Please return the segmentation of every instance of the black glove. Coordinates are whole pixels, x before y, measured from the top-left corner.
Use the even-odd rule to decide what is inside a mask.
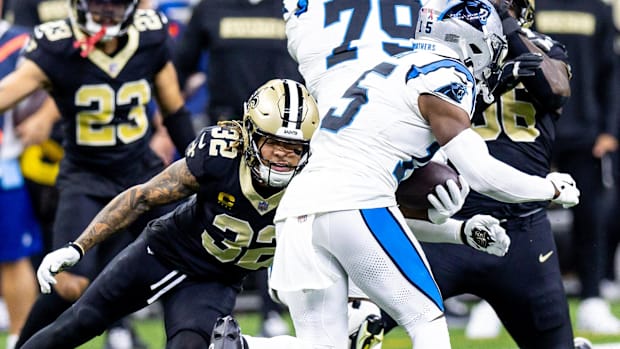
[[[491,91],[496,97],[513,88],[518,84],[520,78],[534,76],[537,69],[539,69],[544,57],[541,54],[528,52],[520,55],[513,59],[506,61],[502,68],[501,74],[495,79],[489,79],[489,83],[492,88]]]
[[[543,56],[538,53],[530,53],[524,53],[513,59],[507,61],[502,68],[502,76],[506,73],[510,74],[515,78],[530,76],[534,76],[536,71],[540,66],[543,60]]]

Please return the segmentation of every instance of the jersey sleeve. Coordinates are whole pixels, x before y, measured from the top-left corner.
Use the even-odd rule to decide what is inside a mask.
[[[52,72],[59,66],[57,59],[64,64],[66,60],[76,49],[72,46],[73,42],[73,34],[69,22],[65,20],[48,22],[35,27],[29,41],[26,45],[23,51],[23,56],[32,61],[44,71],[47,76],[53,76]]]
[[[429,94],[437,97],[462,109],[471,116],[475,103],[475,81],[473,76],[469,70],[461,63],[452,59],[443,59],[421,66],[413,65],[406,76],[408,88],[413,90],[415,97],[424,94]]]
[[[191,173],[197,178],[200,183],[207,182],[215,178],[225,176],[230,171],[232,166],[238,166],[238,159],[243,153],[236,148],[239,143],[240,136],[237,131],[226,126],[212,126],[202,129],[197,138],[188,145],[185,153],[186,163]]]

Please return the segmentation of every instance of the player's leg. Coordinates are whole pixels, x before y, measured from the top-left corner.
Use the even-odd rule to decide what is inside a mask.
[[[159,290],[151,287],[174,271],[159,262],[155,257],[147,252],[147,246],[145,240],[140,238],[124,250],[114,259],[110,263],[88,288],[84,294],[76,301],[74,305],[65,311],[52,323],[39,331],[24,344],[22,348],[73,348],[82,344],[106,330],[110,324],[126,315],[145,307]]]
[[[353,211],[346,211],[331,213],[326,220],[323,216],[316,217],[313,241],[319,248],[323,248],[333,254],[354,282],[378,305],[388,313],[407,330],[416,348],[450,348],[447,326],[443,312],[443,300],[431,273],[423,251],[407,226],[401,213],[396,207]]]
[[[573,333],[570,320],[568,304],[563,286],[557,251],[550,225],[545,212],[540,212],[527,217],[509,221],[506,226],[507,231],[511,237],[511,249],[506,257],[510,258],[502,262],[501,271],[495,274],[495,278],[487,280],[487,284],[496,286],[496,291],[486,297],[494,308],[506,328],[520,348],[531,349],[571,348],[573,344]],[[512,275],[527,275],[527,280],[516,280]]]
[[[6,302],[9,316],[9,329],[6,348],[13,349],[19,334],[26,320],[29,311],[36,299],[38,292],[38,287],[31,262],[29,257],[41,251],[42,243],[40,229],[35,220],[33,210],[27,193],[24,187],[7,190],[0,189],[0,225],[2,229],[2,243],[0,243],[0,292]]]
[[[158,287],[170,290],[160,295],[164,310],[164,320],[167,339],[167,348],[182,348],[186,349],[205,348],[209,346],[212,331],[218,318],[232,313],[237,295],[240,290],[240,283],[236,285],[217,281],[193,280],[182,274],[172,276],[163,284]],[[172,288],[166,287],[169,284]],[[175,285],[178,279],[179,283]]]
[[[348,314],[350,349],[381,349],[381,343],[383,339],[384,331],[383,321],[380,309],[355,285],[353,281],[349,279],[349,291]]]

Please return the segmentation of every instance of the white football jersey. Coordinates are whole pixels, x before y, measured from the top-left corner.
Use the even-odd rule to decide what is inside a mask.
[[[392,55],[411,50],[411,44],[420,7],[419,0],[397,0],[391,1],[369,0],[314,0],[310,1],[284,0],[284,15],[289,54],[299,63],[299,70],[309,91],[316,98],[322,118],[327,107],[347,89],[360,74]]]
[[[395,192],[399,182],[410,175],[411,171],[427,163],[439,147],[427,121],[421,115],[418,105],[418,97],[422,94],[432,94],[465,110],[471,117],[475,101],[475,82],[472,74],[454,55],[452,51],[436,43],[419,41],[414,44],[415,50],[389,58],[361,75],[330,108],[322,120],[320,129],[316,131],[311,141],[312,154],[304,170],[293,178],[279,206],[275,220],[293,216],[331,211],[396,206]]]

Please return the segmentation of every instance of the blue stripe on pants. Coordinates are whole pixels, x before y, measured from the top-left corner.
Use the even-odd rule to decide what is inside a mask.
[[[370,231],[386,253],[405,277],[417,288],[428,297],[444,312],[444,307],[440,292],[435,282],[417,250],[395,218],[387,208],[378,208],[374,209],[364,209],[360,210],[363,218]]]

